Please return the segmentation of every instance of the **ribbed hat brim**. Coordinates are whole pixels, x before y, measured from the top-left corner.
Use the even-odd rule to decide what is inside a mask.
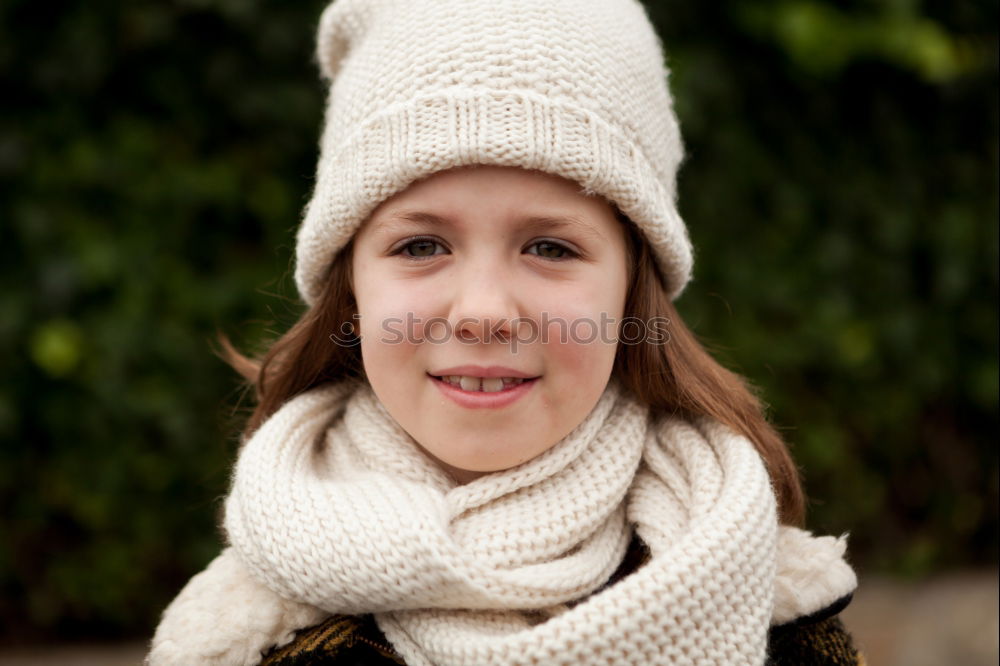
[[[309,305],[316,305],[331,262],[380,202],[401,191],[414,182],[442,170],[478,164],[535,169],[573,180],[587,193],[599,193],[635,222],[651,245],[671,298],[677,298],[690,278],[693,258],[690,241],[673,199],[659,179],[655,168],[630,140],[592,111],[525,91],[505,91],[464,87],[441,90],[386,108],[357,127],[335,149],[324,154],[319,164],[316,186],[297,237],[295,279],[300,294]]]

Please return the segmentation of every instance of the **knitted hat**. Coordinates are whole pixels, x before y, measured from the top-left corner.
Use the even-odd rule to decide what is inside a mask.
[[[638,225],[651,246],[672,298],[680,294],[691,275],[692,251],[687,231],[675,207],[675,174],[684,153],[670,95],[661,44],[638,0],[337,0],[326,8],[319,23],[317,53],[322,72],[330,85],[315,188],[297,236],[295,281],[307,304],[316,304],[330,263],[379,203],[434,172],[474,164],[509,166],[540,170],[578,182],[585,194],[600,194]]]

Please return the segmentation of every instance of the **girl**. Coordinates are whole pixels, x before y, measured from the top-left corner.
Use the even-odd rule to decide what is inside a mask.
[[[845,538],[814,537],[801,529],[803,500],[794,463],[744,382],[711,360],[671,306],[689,279],[693,253],[673,199],[682,150],[658,38],[636,0],[337,0],[322,15],[317,56],[331,84],[316,187],[297,237],[295,282],[310,309],[257,366],[231,351],[233,363],[255,382],[259,403],[247,426],[224,513],[228,546],[167,608],[152,643],[148,664],[228,664],[391,663],[416,665],[861,663],[836,616],[854,593],[856,577],[844,560]]]

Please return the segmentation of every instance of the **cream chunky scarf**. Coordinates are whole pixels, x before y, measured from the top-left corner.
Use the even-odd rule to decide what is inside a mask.
[[[856,577],[843,558],[845,541],[778,526],[772,490],[763,463],[749,441],[708,418],[692,424],[670,416],[651,423],[647,412],[612,381],[589,416],[555,447],[526,464],[458,486],[425,455],[389,415],[368,386],[346,383],[322,386],[292,399],[261,426],[241,451],[226,509],[225,527],[231,546],[187,586],[164,614],[148,664],[255,664],[263,651],[331,613],[370,614],[409,665],[476,666],[527,664],[760,664],[765,660],[769,627],[815,611],[854,590]],[[634,530],[652,552],[648,563],[615,585],[604,585],[622,560]]]

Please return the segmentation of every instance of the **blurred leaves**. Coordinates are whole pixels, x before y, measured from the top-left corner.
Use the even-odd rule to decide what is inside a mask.
[[[294,232],[312,183],[324,96],[312,58],[314,28],[324,3],[188,0],[160,3],[10,1],[0,5],[0,69],[5,75],[5,102],[0,108],[0,501],[5,539],[0,547],[0,624],[4,640],[149,634],[166,602],[220,549],[215,523],[236,443],[236,376],[209,351],[214,330],[223,327],[246,350],[287,327],[299,314],[289,271]],[[652,0],[647,5],[663,36],[688,155],[680,180],[680,204],[696,247],[696,278],[678,303],[686,319],[720,359],[756,383],[806,475],[812,529],[830,533],[852,532],[851,555],[861,566],[918,575],[950,566],[995,563],[997,555],[997,216],[997,12],[995,3],[888,1],[698,3]]]
[[[881,2],[881,7],[856,10],[842,10],[830,4],[809,0],[778,3],[757,3],[742,5],[740,14],[744,25],[754,34],[772,40],[787,52],[793,63],[807,73],[830,76],[837,74],[854,61],[860,59],[877,59],[913,71],[929,81],[943,82],[970,71],[987,69],[987,45],[957,38],[949,33],[938,23],[922,15],[918,3],[909,1]]]
[[[216,519],[236,444],[236,376],[211,353],[214,330],[224,328],[245,350],[294,320],[300,311],[287,276],[293,231],[312,180],[323,92],[311,60],[313,27],[323,4],[271,5],[241,2],[39,4],[12,1],[0,6],[0,65],[10,76],[0,114],[0,199],[4,207],[0,233],[0,372],[0,501],[5,539],[0,549],[0,637],[7,640],[65,639],[148,633],[168,599],[219,551]]]
[[[54,320],[42,324],[35,332],[30,341],[31,356],[37,365],[51,376],[56,377],[64,376],[74,369],[79,362],[83,354],[82,343],[82,335],[79,329],[73,322],[64,320]]]
[[[666,44],[688,157],[681,174],[679,201],[697,250],[695,278],[678,304],[683,314],[721,359],[756,383],[803,470],[810,499],[810,526],[822,532],[852,532],[851,554],[860,565],[915,576],[960,564],[995,563],[997,548],[997,432],[998,136],[996,4],[897,2],[725,2],[693,9],[681,2],[649,2]]]

